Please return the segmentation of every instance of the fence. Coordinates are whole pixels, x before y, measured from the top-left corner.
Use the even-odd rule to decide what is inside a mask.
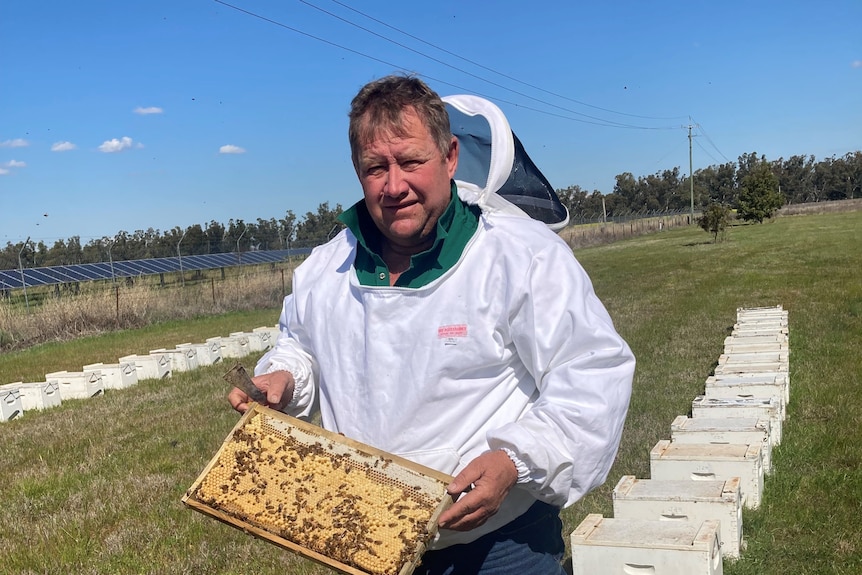
[[[15,349],[47,341],[66,339],[118,329],[128,329],[170,319],[182,319],[233,311],[279,307],[285,294],[289,292],[292,268],[287,263],[234,269],[223,278],[217,269],[208,275],[198,271],[182,279],[179,273],[165,275],[165,285],[152,276],[142,276],[130,282],[112,282],[108,280],[83,283],[63,289],[50,286],[30,291],[29,302],[25,305],[23,293],[16,292],[0,301],[0,349]]]
[[[671,213],[643,218],[607,222],[570,225],[559,233],[560,237],[566,241],[573,249],[605,244],[627,238],[658,232],[663,230],[692,224],[690,213]],[[700,215],[696,212],[695,219]]]

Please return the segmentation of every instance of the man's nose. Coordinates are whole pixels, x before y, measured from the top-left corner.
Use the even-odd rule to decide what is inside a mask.
[[[395,197],[402,195],[408,190],[408,186],[401,168],[396,164],[394,164],[389,166],[386,183],[384,187],[384,194]]]

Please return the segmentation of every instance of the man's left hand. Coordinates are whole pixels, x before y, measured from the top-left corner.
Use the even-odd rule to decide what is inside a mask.
[[[480,526],[496,513],[508,493],[517,481],[518,473],[514,463],[504,451],[490,451],[479,456],[469,463],[455,478],[447,488],[448,493],[458,499],[453,505],[439,516],[438,524],[442,528],[461,531],[466,531]]]

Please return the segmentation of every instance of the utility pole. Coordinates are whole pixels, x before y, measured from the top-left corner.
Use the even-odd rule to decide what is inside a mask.
[[[690,123],[688,126],[689,154],[690,174],[690,199],[691,203],[690,214],[690,224],[694,224],[694,203],[693,180],[693,172],[692,149],[692,127],[693,127]]]
[[[185,285],[184,278],[184,274],[182,264],[182,258],[180,248],[181,243],[183,240],[188,230],[187,228],[183,233],[180,239],[177,244],[177,251],[179,263],[179,268],[181,279],[181,283],[184,288]]]
[[[22,256],[23,252],[26,248],[30,241],[30,237],[29,235],[23,244],[21,249],[18,254],[19,269],[20,273],[23,291],[25,300],[25,304],[28,315],[29,313],[29,303],[27,293],[27,286],[25,276],[23,271]]]

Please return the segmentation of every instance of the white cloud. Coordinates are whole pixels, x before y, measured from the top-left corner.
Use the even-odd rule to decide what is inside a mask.
[[[10,148],[25,147],[29,146],[29,141],[28,143],[25,139],[17,138],[16,139],[8,140],[0,142],[0,147],[8,147]]]
[[[0,176],[6,175],[10,173],[10,171],[6,169],[2,168],[0,168]]]
[[[61,141],[63,142],[58,142],[54,143],[51,147],[51,152],[62,152],[67,151],[74,150],[78,147],[76,145],[70,142],[66,141]]]
[[[129,137],[125,136],[120,139],[116,138],[106,141],[97,148],[104,153],[116,153],[132,147],[133,145],[133,140]]]
[[[148,107],[141,107],[139,106],[132,111],[136,114],[143,115],[159,114],[163,114],[163,109],[159,107],[152,106]]]
[[[242,154],[247,151],[243,148],[238,146],[232,145],[224,145],[219,148],[219,154]]]
[[[9,161],[4,163],[3,166],[5,168],[21,168],[26,167],[26,163],[22,161],[12,160]]]
[[[862,68],[862,60],[856,60],[851,63],[851,67],[856,68]]]

